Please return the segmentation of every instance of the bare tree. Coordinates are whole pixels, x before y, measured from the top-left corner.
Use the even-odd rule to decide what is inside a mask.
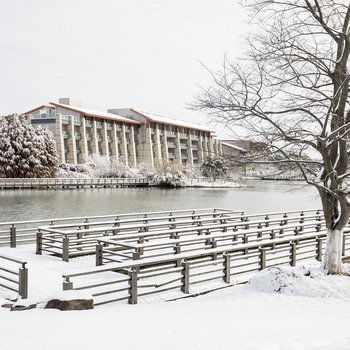
[[[268,153],[274,152],[284,157],[277,162],[292,163],[296,165],[308,184],[315,186],[318,190],[323,207],[327,230],[327,244],[324,259],[324,268],[331,274],[341,274],[342,246],[344,229],[349,221],[350,209],[348,198],[350,192],[349,181],[349,157],[347,148],[350,128],[350,115],[348,111],[349,80],[348,65],[350,49],[350,2],[342,0],[245,0],[242,6],[247,6],[251,12],[252,23],[259,28],[247,37],[248,49],[244,57],[233,62],[226,60],[221,70],[212,74],[213,82],[211,87],[203,90],[193,108],[209,112],[215,120],[235,127],[239,126],[247,130],[253,139],[261,140],[269,145]]]

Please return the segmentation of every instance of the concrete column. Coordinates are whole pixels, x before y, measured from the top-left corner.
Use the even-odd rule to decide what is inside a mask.
[[[95,154],[99,154],[98,142],[97,135],[96,119],[94,117],[92,124],[91,132],[92,134],[92,153]]]
[[[164,124],[163,129],[163,162],[169,163],[167,162],[171,161],[169,159],[168,149],[167,134],[166,126]]]
[[[175,143],[175,156],[176,160],[180,166],[181,164],[182,166],[181,149],[181,142],[179,130],[178,126],[176,130]]]
[[[209,157],[208,146],[208,140],[206,134],[203,138],[203,147],[204,159],[208,158]]]
[[[192,142],[192,138],[191,131],[190,129],[188,133],[187,146],[187,164],[191,167],[193,168],[194,163],[193,162],[193,155]]]
[[[145,142],[144,153],[144,158],[147,164],[152,168],[154,167],[154,163],[153,150],[152,140],[151,129],[149,125],[146,128],[145,132],[146,136]]]
[[[125,124],[123,123],[121,127],[121,154],[124,159],[125,166],[126,165],[128,165],[128,159],[127,142],[126,135]]]
[[[135,134],[134,125],[131,125],[130,128],[130,162],[132,166],[136,166],[137,164],[136,151],[135,138]]]
[[[204,158],[203,145],[203,138],[201,133],[200,131],[198,146],[198,161],[200,165],[204,162]]]
[[[85,117],[81,117],[81,141],[80,139],[81,152],[82,156],[86,162],[88,155],[87,135],[86,126],[86,119]]]
[[[223,155],[222,144],[220,140],[219,141],[219,152],[221,158]]]
[[[64,148],[63,128],[62,125],[62,115],[59,113],[56,114],[55,123],[55,137],[56,145],[60,163],[64,163],[66,162]]]
[[[102,149],[103,155],[105,155],[108,159],[109,157],[109,147],[108,140],[107,125],[106,121],[103,121],[103,129],[102,134],[103,138],[102,145]]]
[[[75,133],[74,116],[70,116],[69,132],[69,136],[67,142],[69,150],[69,151],[67,154],[67,162],[73,164],[77,164],[76,142]]]
[[[214,149],[213,139],[212,136],[209,136],[209,155],[210,157],[214,157],[215,156]]]
[[[117,161],[119,161],[119,154],[118,145],[117,128],[117,124],[115,123],[113,123],[113,128],[112,135],[113,141],[112,146],[113,144],[113,150],[114,156]]]
[[[160,137],[159,124],[156,123],[155,126],[155,160],[161,163],[162,160],[161,145]]]

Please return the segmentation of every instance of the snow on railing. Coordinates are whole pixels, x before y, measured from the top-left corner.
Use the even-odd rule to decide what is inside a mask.
[[[27,262],[20,260],[14,258],[8,255],[0,254],[0,287],[15,292],[17,292],[22,299],[28,298],[28,270],[26,266]]]

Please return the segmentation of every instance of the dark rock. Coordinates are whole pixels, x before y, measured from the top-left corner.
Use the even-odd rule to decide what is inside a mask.
[[[65,300],[53,299],[48,301],[45,307],[45,309],[57,309],[62,311],[73,310],[86,310],[93,309],[94,307],[94,303],[92,299],[85,299]]]
[[[4,303],[6,304],[2,304],[1,307],[4,308],[10,308],[11,309],[13,305],[13,303]]]
[[[32,309],[36,308],[36,304],[33,304],[25,306],[23,305],[16,305],[11,307],[10,311],[23,311]]]

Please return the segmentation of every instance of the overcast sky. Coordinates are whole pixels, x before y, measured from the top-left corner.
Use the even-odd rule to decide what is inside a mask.
[[[102,110],[129,107],[177,117],[208,125],[208,119],[205,115],[186,109],[187,104],[191,103],[199,90],[198,86],[207,86],[210,82],[210,74],[200,65],[200,61],[212,69],[219,68],[225,54],[238,55],[241,49],[241,35],[246,31],[244,22],[248,19],[236,0],[57,0],[0,0],[0,115],[24,112],[48,101],[57,101],[59,97],[71,97],[81,99],[84,107]],[[217,127],[220,136],[229,136],[221,127]]]

